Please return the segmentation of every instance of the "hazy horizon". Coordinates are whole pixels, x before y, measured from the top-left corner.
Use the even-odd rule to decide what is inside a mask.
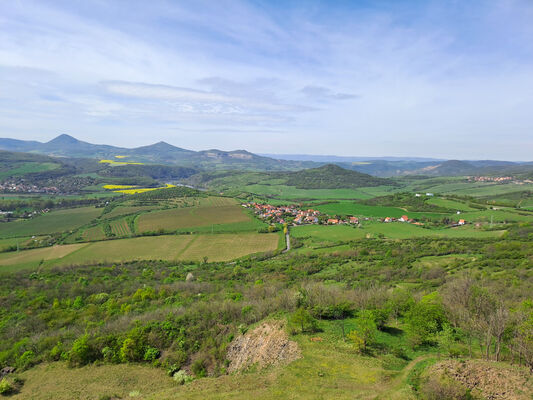
[[[525,0],[500,0],[492,2],[424,1],[263,2],[238,0],[223,2],[118,1],[114,2],[24,1],[0,3],[0,137],[47,141],[63,132],[84,141],[133,148],[161,141],[192,150],[218,149],[225,150],[245,149],[254,153],[325,155],[361,157],[414,157],[469,160],[482,159],[528,161],[533,153],[533,2]]]

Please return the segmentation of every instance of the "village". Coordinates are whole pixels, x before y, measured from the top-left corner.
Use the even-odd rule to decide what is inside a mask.
[[[492,176],[468,176],[467,178],[469,182],[488,182],[505,183],[524,184],[528,184],[533,183],[533,180],[529,179],[517,179],[511,176],[496,177]]]
[[[297,205],[277,206],[266,204],[261,204],[254,202],[241,204],[243,207],[253,210],[254,214],[262,220],[271,224],[306,225],[347,225],[356,225],[360,224],[361,220],[369,221],[374,219],[368,217],[360,218],[353,216],[349,216],[345,218],[333,218],[316,210],[310,209],[303,209]],[[383,218],[376,218],[375,220],[384,223],[400,222],[401,223],[409,223],[414,225],[423,226],[424,224],[403,214],[400,218],[387,217]],[[451,226],[459,226],[467,224],[464,219],[461,219],[456,223]]]
[[[11,193],[38,193],[57,194],[61,191],[57,187],[53,186],[49,186],[43,187],[28,183],[27,183],[22,180],[8,180],[0,182],[0,192]]]

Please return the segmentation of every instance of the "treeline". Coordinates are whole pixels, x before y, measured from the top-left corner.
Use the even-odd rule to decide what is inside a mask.
[[[11,200],[0,199],[0,210],[7,211],[41,210],[46,209],[63,208],[67,208],[90,205],[97,205],[102,204],[102,199],[94,198],[84,198],[72,199],[63,197],[56,199],[43,199],[35,198],[37,199]]]

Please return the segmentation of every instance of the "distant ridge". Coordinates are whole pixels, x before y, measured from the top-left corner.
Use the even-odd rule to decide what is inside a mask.
[[[61,134],[46,143],[5,138],[0,138],[0,150],[42,154],[57,157],[80,158],[90,158],[108,160],[120,162],[132,162],[152,164],[169,164],[195,168],[230,169],[277,171],[302,169],[320,165],[319,163],[276,160],[271,158],[259,156],[244,150],[224,151],[215,149],[200,151],[196,151],[180,148],[163,141],[148,145],[135,148],[126,148],[100,144],[94,144],[79,140],[69,134]]]
[[[48,156],[70,158],[91,158],[101,160],[109,160],[124,163],[131,162],[147,164],[159,164],[185,167],[200,170],[286,171],[292,171],[318,167],[328,164],[334,164],[348,170],[379,177],[389,177],[409,175],[434,176],[451,176],[472,175],[513,173],[528,176],[531,163],[487,160],[443,160],[419,157],[357,157],[298,155],[258,155],[242,149],[230,151],[214,149],[195,151],[178,147],[163,141],[135,148],[126,148],[101,144],[94,144],[82,141],[68,134],[61,134],[46,143],[8,138],[0,138],[0,150],[48,155]]]

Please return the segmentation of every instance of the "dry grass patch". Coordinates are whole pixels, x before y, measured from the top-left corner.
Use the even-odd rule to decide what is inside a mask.
[[[53,363],[40,365],[21,374],[21,377],[26,381],[20,393],[9,397],[14,400],[30,399],[39,400],[98,400],[103,398],[120,399],[145,399],[153,393],[166,389],[170,395],[176,384],[165,374],[164,370],[141,365],[128,364],[114,365],[104,365],[100,366],[92,365],[81,368],[69,368],[63,363]]]
[[[85,243],[79,244],[59,245],[16,252],[0,253],[0,265],[10,265],[22,263],[44,261],[55,259],[61,259],[71,253],[88,245]]]

